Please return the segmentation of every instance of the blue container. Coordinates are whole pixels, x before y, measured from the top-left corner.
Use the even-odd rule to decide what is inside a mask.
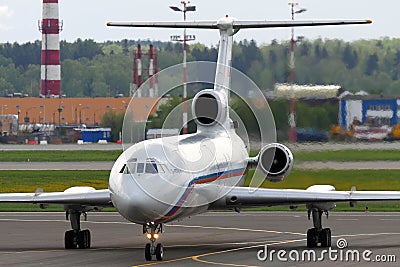
[[[98,140],[104,140],[108,142],[110,142],[111,128],[96,128],[94,129],[82,129],[81,132],[82,136],[82,140],[85,144],[87,142],[92,143],[96,143],[100,141]]]

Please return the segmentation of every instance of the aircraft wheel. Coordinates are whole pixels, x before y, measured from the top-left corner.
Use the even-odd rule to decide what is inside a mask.
[[[83,230],[78,232],[78,246],[81,250],[82,249],[90,248],[91,242],[91,238],[90,231],[88,230]]]
[[[331,232],[330,228],[324,228],[326,229],[321,229],[323,230],[319,233],[320,237],[319,235],[321,242],[321,247],[331,247]]]
[[[151,244],[149,243],[147,243],[145,247],[145,260],[147,261],[151,261],[152,259],[151,248]]]
[[[317,229],[315,228],[310,228],[312,229],[308,229],[307,234],[307,247],[309,248],[313,248],[317,246],[317,235],[318,237]]]
[[[164,253],[162,244],[158,243],[160,244],[157,244],[155,252],[156,258],[158,261],[162,261],[163,259],[163,255]]]
[[[74,239],[75,239],[75,234],[74,230],[68,230],[70,231],[66,231],[65,234],[64,239],[65,249],[74,249],[78,246],[77,245]]]

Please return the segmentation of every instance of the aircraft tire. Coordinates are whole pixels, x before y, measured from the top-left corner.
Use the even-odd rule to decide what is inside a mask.
[[[64,241],[65,249],[75,249],[77,244],[74,241],[74,237],[75,235],[74,230],[70,230],[65,232]]]
[[[164,251],[163,247],[161,243],[157,244],[155,252],[156,258],[158,261],[162,261],[163,259]]]
[[[312,229],[308,229],[307,234],[307,247],[309,248],[313,248],[317,246],[317,234],[318,236],[317,229],[315,228],[310,228]]]
[[[330,228],[324,228],[326,229],[322,229],[322,231],[318,234],[320,235],[319,237],[321,241],[321,247],[331,247],[331,232]]]
[[[78,246],[81,250],[82,249],[90,248],[91,244],[91,235],[89,230],[83,230],[78,232]]]
[[[152,259],[151,248],[151,244],[149,243],[147,243],[145,247],[145,260],[147,261],[151,261]]]

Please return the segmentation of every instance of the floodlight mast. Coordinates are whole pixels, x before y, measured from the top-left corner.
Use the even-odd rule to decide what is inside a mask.
[[[294,83],[295,85],[295,59],[294,55],[295,49],[295,44],[300,40],[295,40],[294,33],[294,27],[292,27],[291,32],[291,37],[290,60],[290,86],[291,84],[290,91],[290,109],[288,121],[289,127],[289,142],[293,143],[297,141],[296,124],[295,100]],[[308,10],[302,7],[295,12],[295,6],[298,6],[298,3],[294,2],[288,3],[291,8],[291,20],[294,21],[295,19],[293,15],[303,13]]]
[[[186,28],[184,28],[183,37],[184,38],[179,38],[179,36],[171,36],[171,40],[174,41],[182,41],[183,43],[183,119],[183,128],[182,133],[187,135],[188,131],[187,124],[188,124],[187,105],[187,63],[186,65],[187,57],[187,47],[186,42],[188,41],[195,40],[195,38],[192,34],[191,36],[186,35]],[[171,9],[178,12],[182,12],[183,14],[184,21],[186,21],[186,12],[191,11],[196,11],[196,7],[194,6],[190,6],[186,5],[190,3],[190,1],[186,2],[187,1],[180,1],[183,6],[183,10],[178,7],[174,6],[170,6]]]

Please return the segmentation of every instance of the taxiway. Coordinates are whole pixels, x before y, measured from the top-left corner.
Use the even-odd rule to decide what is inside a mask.
[[[359,266],[367,264],[362,258],[359,262],[332,261],[327,257],[321,262],[297,261],[281,262],[275,257],[273,261],[259,261],[256,253],[267,245],[269,250],[284,250],[288,253],[294,249],[301,253],[305,248],[306,230],[312,226],[305,212],[243,212],[239,214],[231,212],[213,212],[193,217],[180,222],[166,225],[160,241],[165,245],[165,260],[161,262],[153,261],[148,263],[144,259],[143,250],[146,239],[141,233],[141,227],[127,222],[118,213],[89,213],[87,222],[82,222],[82,229],[89,228],[92,233],[92,248],[87,250],[64,250],[63,245],[64,231],[69,230],[70,226],[63,213],[0,213],[0,266],[171,266],[288,266],[305,266],[316,265],[341,266],[346,265]],[[374,257],[378,255],[394,255],[395,261],[400,261],[400,213],[379,213],[331,212],[329,219],[323,218],[323,226],[332,228],[332,249],[338,249],[336,243],[339,238],[345,238],[348,244],[347,249],[363,251],[372,250],[372,266],[377,264]],[[396,262],[386,262],[383,266],[397,266]],[[319,254],[322,249],[318,248],[314,251]]]

